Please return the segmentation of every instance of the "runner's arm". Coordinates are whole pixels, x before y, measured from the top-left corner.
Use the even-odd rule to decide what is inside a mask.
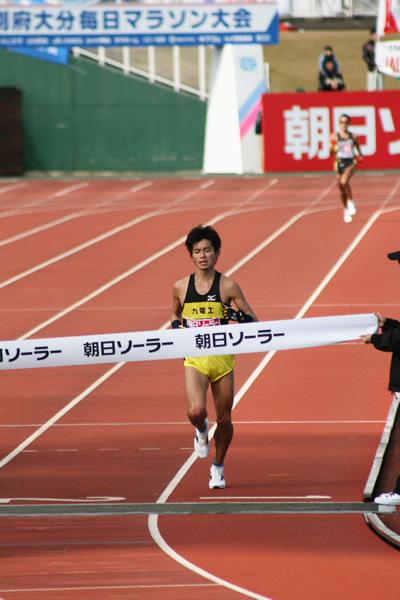
[[[251,317],[253,321],[258,321],[257,317],[246,300],[242,291],[238,284],[229,278],[224,278],[224,286],[229,297],[229,301],[223,304],[230,304],[230,301],[233,301],[238,310]]]
[[[172,310],[170,318],[171,324],[173,328],[177,328],[182,325],[182,306],[180,298],[181,290],[181,282],[177,282],[174,286],[173,291],[173,297]]]
[[[360,146],[359,142],[359,138],[357,134],[353,134],[353,137],[354,145],[358,151],[360,163],[361,162],[363,161],[363,155]]]

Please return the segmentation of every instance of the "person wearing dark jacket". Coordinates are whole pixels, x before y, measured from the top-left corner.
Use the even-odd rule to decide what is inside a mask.
[[[324,61],[322,70],[319,75],[319,91],[341,91],[345,89],[345,85],[341,74],[336,68],[334,63],[332,59],[329,58]]]
[[[383,74],[378,71],[376,63],[375,58],[377,35],[375,29],[371,29],[370,39],[363,45],[362,50],[362,55],[363,59],[367,65],[368,69],[367,78],[367,91],[382,90],[383,88]]]
[[[372,28],[370,38],[363,46],[363,60],[366,62],[369,72],[373,72],[376,68],[375,59],[375,50],[376,34],[376,30]]]
[[[389,382],[389,390],[393,392],[398,399],[400,399],[400,321],[393,319],[384,317],[384,316],[376,312],[381,330],[381,334],[370,334],[361,336],[365,344],[371,344],[378,350],[392,353]],[[379,504],[392,505],[400,505],[400,475],[399,475],[393,491],[388,493],[384,493],[377,497],[374,501]],[[388,259],[400,262],[400,251],[388,254]]]

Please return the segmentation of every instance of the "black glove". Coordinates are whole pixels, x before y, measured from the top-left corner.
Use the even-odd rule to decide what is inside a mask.
[[[245,313],[241,310],[235,311],[233,307],[223,304],[223,318],[229,320],[241,323],[249,322],[253,322],[253,317]]]

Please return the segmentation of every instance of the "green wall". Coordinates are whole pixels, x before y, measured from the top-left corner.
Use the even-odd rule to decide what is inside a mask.
[[[22,91],[23,119],[24,169],[30,171],[167,171],[200,170],[202,166],[204,143],[206,103],[155,84],[151,84],[107,67],[102,67],[91,61],[71,56],[68,67],[32,58],[5,50],[0,50],[0,87],[16,87]]]

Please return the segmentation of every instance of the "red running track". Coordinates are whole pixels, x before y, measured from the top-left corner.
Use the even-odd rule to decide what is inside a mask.
[[[392,317],[399,314],[399,282],[386,253],[398,249],[400,210],[400,175],[359,173],[352,182],[358,211],[352,223],[344,224],[333,176],[145,179],[2,180],[0,184],[1,340],[156,329],[167,325],[174,282],[192,270],[182,241],[192,225],[214,223],[224,242],[218,267],[239,282],[260,321],[379,311]],[[192,427],[187,423],[181,361],[2,372],[3,398],[0,409],[0,503],[12,505],[49,502],[64,504],[115,498],[118,503],[244,501],[254,499],[310,502],[316,495],[333,502],[360,502],[391,401],[387,388],[389,357],[356,342],[347,345],[276,353],[237,356],[235,376],[238,403],[234,411],[235,436],[226,461],[227,490],[208,490],[209,461],[192,461]],[[128,598],[177,600],[256,598],[278,600],[396,597],[400,578],[397,552],[369,531],[361,515],[284,515],[222,515],[78,517],[2,517],[0,593],[1,600],[43,600]],[[179,472],[189,459],[191,466],[182,477]],[[209,402],[210,421],[215,416]]]

